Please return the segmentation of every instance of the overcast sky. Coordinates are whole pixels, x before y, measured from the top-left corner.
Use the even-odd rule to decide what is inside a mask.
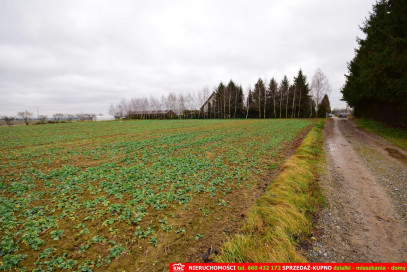
[[[280,82],[285,73],[291,81],[301,67],[310,82],[316,69],[321,68],[330,81],[332,92],[330,96],[331,104],[336,107],[346,105],[341,101],[340,89],[343,85],[348,62],[353,58],[357,35],[361,37],[363,33],[359,29],[372,8],[374,1],[362,0],[300,0],[262,1],[218,0],[152,1],[51,0],[47,1],[35,0],[0,0],[0,115],[16,115],[18,111],[29,110],[36,116],[38,106],[39,114],[51,115],[56,112],[71,113],[89,112],[94,113],[107,113],[110,104],[119,102],[121,98],[159,96],[170,92],[185,93],[206,88],[213,89],[220,81],[227,82],[231,79],[242,85],[245,90],[254,85],[259,77],[269,79],[273,77]]]

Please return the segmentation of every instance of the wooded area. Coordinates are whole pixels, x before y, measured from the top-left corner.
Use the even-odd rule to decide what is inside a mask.
[[[300,68],[291,85],[286,75],[279,85],[273,77],[269,82],[259,78],[253,88],[250,88],[245,95],[242,86],[236,83],[231,79],[227,85],[221,82],[219,84],[211,94],[207,87],[199,92],[191,93],[185,94],[187,95],[171,93],[158,99],[154,97],[146,98],[140,98],[122,99],[118,104],[110,106],[109,113],[117,117],[121,117],[141,119],[196,118],[212,119],[249,118],[304,118],[317,117],[318,107],[322,102],[321,100],[330,91],[328,80],[319,68],[318,68],[312,80],[311,88],[309,85],[306,77]],[[166,116],[150,114],[151,112],[164,111],[173,111],[175,115]],[[328,103],[328,107],[324,106],[318,115],[323,118],[330,109],[328,100],[323,103]]]
[[[366,35],[365,39],[358,39],[359,47],[355,50],[356,54],[354,58],[348,65],[349,72],[346,76],[346,83],[342,90],[343,98],[349,105],[355,109],[355,116],[369,118],[390,123],[397,126],[407,126],[407,15],[407,0],[378,1],[374,6],[373,11],[369,17],[361,28]]]
[[[311,86],[307,83],[307,79],[300,68],[291,85],[286,75],[279,84],[273,77],[270,81],[259,78],[254,86],[244,92],[242,86],[232,80],[226,85],[221,82],[211,93],[207,87],[199,91],[185,94],[179,93],[178,95],[172,92],[167,95],[163,95],[160,99],[152,96],[148,98],[143,97],[139,98],[122,99],[116,105],[110,104],[109,113],[117,119],[220,119],[243,118],[301,118],[324,117],[331,111],[328,95],[330,91],[328,80],[322,71],[318,68],[312,78]],[[0,120],[4,120],[5,124],[10,125],[19,120],[29,125],[31,120],[36,120],[38,124],[93,120],[96,115],[87,113],[73,114],[54,113],[50,119],[47,115],[39,114],[37,108],[37,117],[32,119],[33,113],[27,110],[18,114],[18,118],[11,116],[3,116]]]

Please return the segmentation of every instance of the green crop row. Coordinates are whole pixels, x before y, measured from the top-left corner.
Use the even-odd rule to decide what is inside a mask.
[[[187,234],[197,241],[204,240],[206,236],[200,232],[188,234],[189,230],[177,217],[177,211],[188,208],[193,199],[207,199],[220,209],[227,209],[229,204],[225,197],[237,190],[245,190],[253,185],[253,175],[259,175],[269,167],[270,160],[279,155],[283,147],[292,143],[300,131],[313,122],[304,120],[236,120],[232,121],[218,120],[188,121],[146,121],[61,124],[41,126],[8,127],[0,129],[1,170],[0,185],[0,247],[1,269],[6,270],[12,269],[40,271],[50,271],[64,269],[79,271],[89,271],[108,266],[117,259],[132,253],[129,249],[135,247],[153,250],[170,235],[182,236]],[[211,214],[211,207],[203,205],[198,212],[199,216],[205,217]]]

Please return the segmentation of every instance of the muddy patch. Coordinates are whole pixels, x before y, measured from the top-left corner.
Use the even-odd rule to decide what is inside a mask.
[[[404,164],[407,165],[407,156],[403,154],[399,151],[395,149],[389,148],[385,148],[386,152],[387,150],[388,155],[398,160]]]

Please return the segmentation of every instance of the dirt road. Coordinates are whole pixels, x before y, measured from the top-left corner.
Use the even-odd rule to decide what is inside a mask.
[[[407,262],[407,229],[406,225],[407,199],[407,152],[395,146],[378,136],[366,132],[358,128],[351,120],[334,118],[328,121],[324,130],[325,141],[324,146],[327,158],[327,171],[321,178],[320,183],[329,206],[322,211],[315,230],[312,244],[308,245],[305,254],[308,260],[318,262]]]

